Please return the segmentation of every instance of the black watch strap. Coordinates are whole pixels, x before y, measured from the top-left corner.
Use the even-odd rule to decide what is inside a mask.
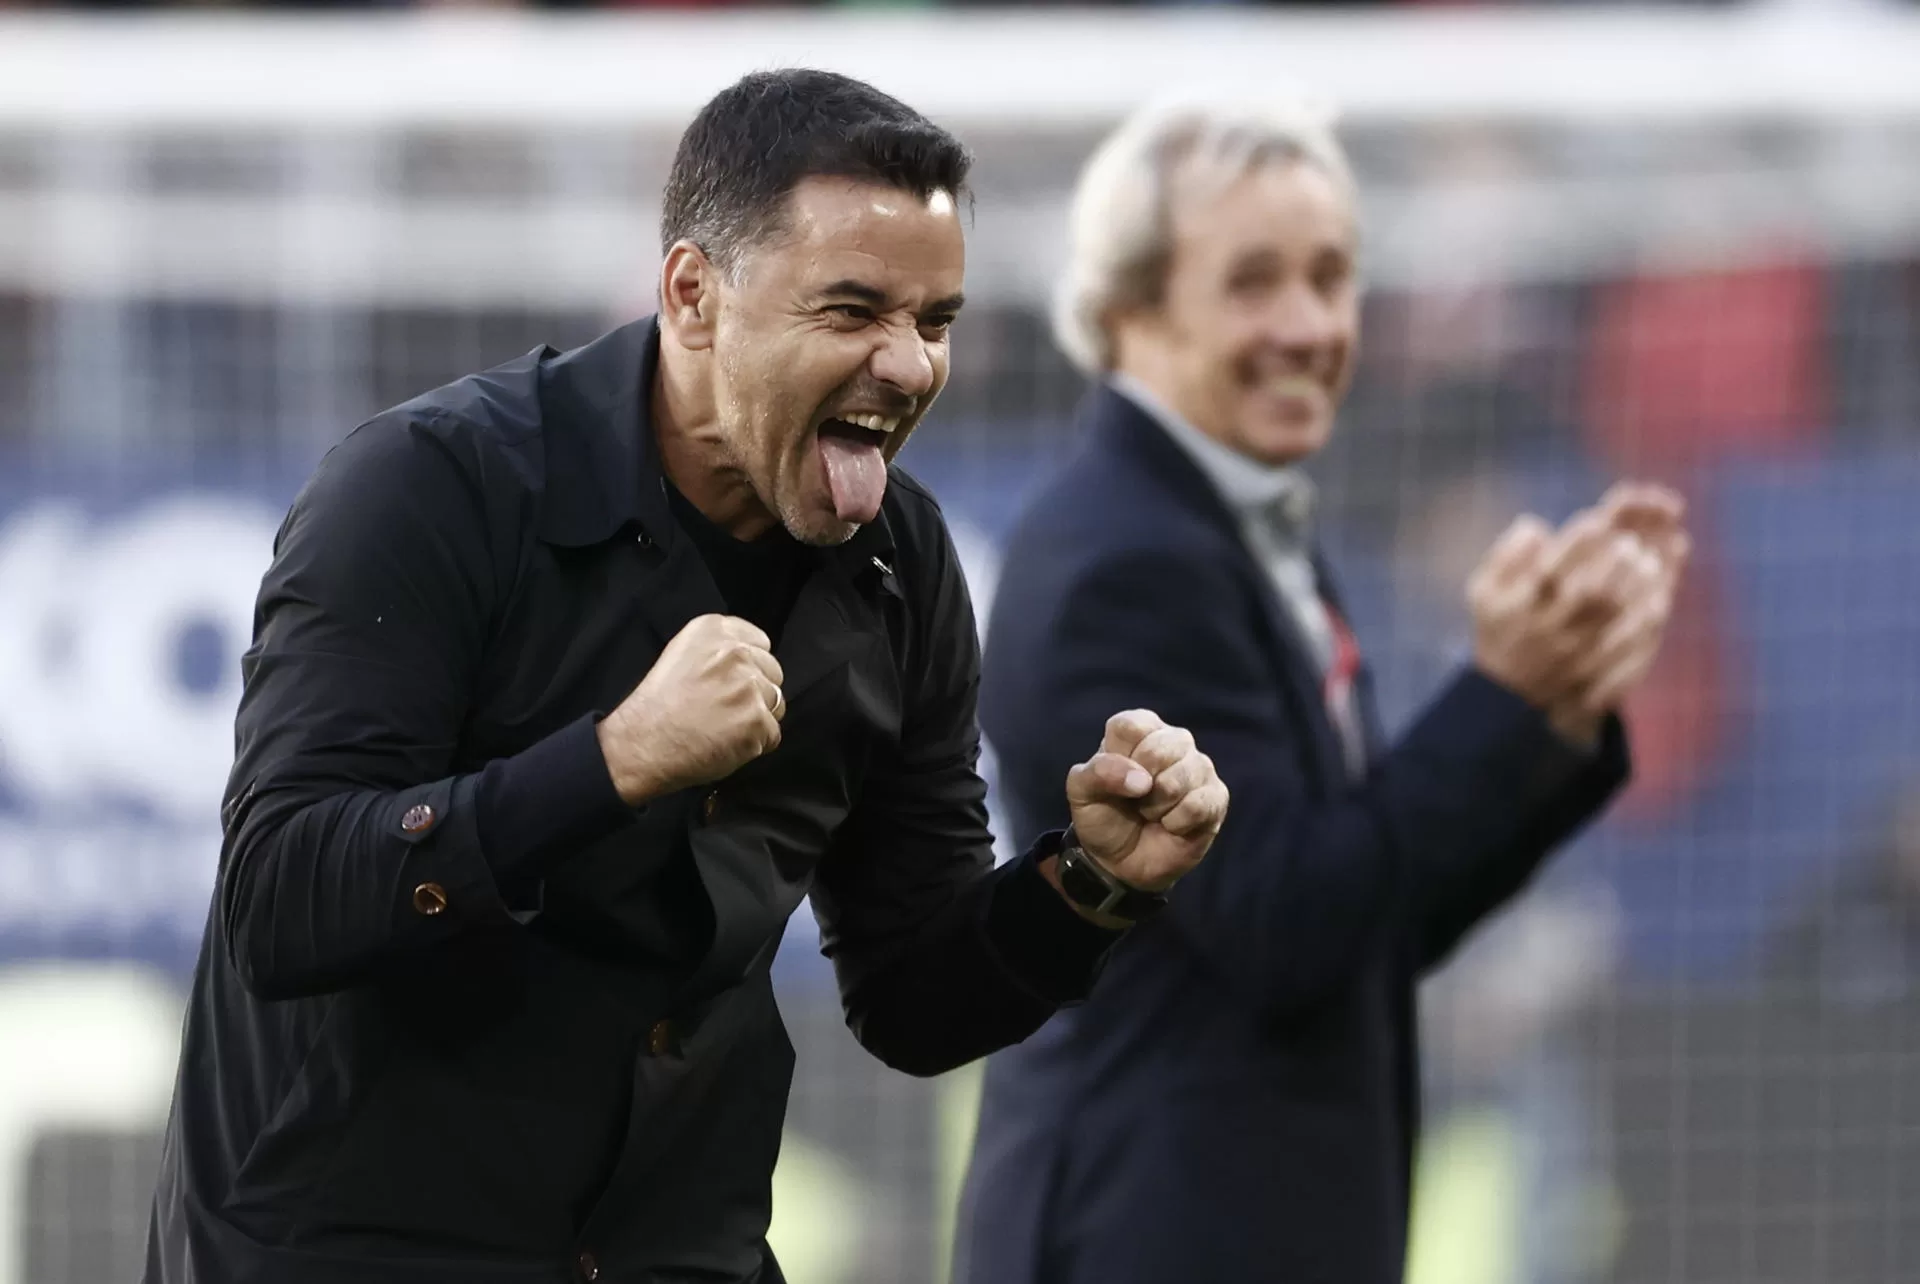
[[[1071,903],[1086,910],[1114,918],[1136,923],[1152,917],[1166,906],[1166,895],[1133,887],[1110,873],[1080,845],[1073,830],[1069,828],[1064,834],[1059,852],[1058,871],[1062,889]]]

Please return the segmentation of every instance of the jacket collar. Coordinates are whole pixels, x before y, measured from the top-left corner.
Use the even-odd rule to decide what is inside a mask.
[[[1246,521],[1283,526],[1289,538],[1304,544],[1309,542],[1316,488],[1301,467],[1264,465],[1213,439],[1156,396],[1147,386],[1125,374],[1109,375],[1108,385],[1153,420],[1164,433],[1192,459],[1230,509]]]
[[[546,456],[546,496],[538,534],[544,541],[564,548],[597,545],[634,527],[669,549],[680,532],[669,507],[652,414],[652,390],[659,366],[660,336],[657,317],[649,316],[621,327],[584,346],[560,355],[549,351],[541,363],[541,414]],[[865,564],[876,558],[890,566],[896,546],[884,509],[875,522],[863,526],[837,553],[851,564]]]
[[[1192,455],[1175,442],[1143,406],[1104,380],[1093,388],[1082,408],[1096,449],[1134,462],[1159,481],[1185,507],[1208,520],[1238,544],[1242,542],[1238,516]]]
[[[1317,771],[1328,786],[1346,779],[1345,754],[1322,701],[1319,675],[1303,633],[1269,577],[1249,551],[1236,514],[1197,461],[1136,402],[1104,382],[1094,389],[1082,407],[1092,448],[1123,460],[1156,483],[1172,500],[1220,531],[1230,555],[1256,593],[1271,639],[1277,644],[1276,667],[1302,725],[1312,729],[1311,744]],[[1372,745],[1379,742],[1370,668],[1363,662],[1359,681],[1362,716]],[[1316,546],[1311,553],[1320,591],[1339,608],[1331,573]]]
[[[650,394],[658,363],[659,335],[656,317],[648,317],[621,327],[584,346],[542,361],[540,388],[542,431],[546,460],[546,495],[540,526],[540,538],[565,548],[595,545],[634,525],[659,539],[672,528],[651,417]]]

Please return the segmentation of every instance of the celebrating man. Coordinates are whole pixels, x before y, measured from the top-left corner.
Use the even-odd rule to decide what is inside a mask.
[[[934,500],[890,462],[947,381],[949,328],[962,304],[964,149],[905,105],[851,79],[800,70],[749,76],[710,101],[684,135],[666,190],[659,314],[564,355],[544,349],[381,414],[332,451],[288,514],[260,598],[227,794],[219,885],[194,983],[145,1272],[148,1284],[382,1284],[387,1281],[778,1280],[763,1236],[793,1057],[768,973],[786,918],[810,892],[854,1034],[879,1058],[910,1073],[934,1074],[1029,1035],[1061,1004],[1083,999],[1118,933],[1200,860],[1225,815],[1226,792],[1188,735],[1142,710],[1110,714],[1058,788],[1073,825],[994,873],[978,773],[976,626],[950,538]]]
[[[1096,996],[991,1063],[961,1229],[961,1278],[969,1284],[1192,1284],[1268,1280],[1299,1284],[1390,1284],[1402,1274],[1417,1103],[1415,984],[1616,791],[1628,773],[1623,729],[1610,712],[1654,660],[1686,550],[1677,498],[1655,488],[1623,487],[1558,532],[1522,518],[1488,554],[1469,590],[1477,634],[1474,660],[1392,747],[1375,731],[1366,670],[1311,535],[1312,485],[1295,467],[1325,444],[1354,365],[1359,316],[1353,179],[1328,127],[1289,103],[1197,103],[1145,110],[1089,161],[1076,197],[1059,333],[1070,353],[1101,382],[1084,403],[1082,451],[1036,497],[1008,546],[988,639],[981,712],[1016,833],[1063,822],[1066,812],[1050,787],[1113,704],[1149,703],[1201,736],[1237,800],[1216,852],[1118,952]]]

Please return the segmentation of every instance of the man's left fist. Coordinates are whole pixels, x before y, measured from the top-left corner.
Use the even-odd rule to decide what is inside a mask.
[[[1098,753],[1069,771],[1066,788],[1074,831],[1083,849],[1123,883],[1148,892],[1163,892],[1198,864],[1216,837],[1227,813],[1229,794],[1211,759],[1197,748],[1191,732],[1168,725],[1150,710],[1129,710],[1109,718]]]

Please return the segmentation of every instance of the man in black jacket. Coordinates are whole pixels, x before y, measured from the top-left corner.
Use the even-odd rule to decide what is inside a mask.
[[[290,511],[261,591],[227,795],[219,886],[195,978],[150,1238],[148,1284],[778,1280],[763,1234],[793,1058],[768,977],[784,921],[810,893],[855,1035],[880,1059],[914,1074],[935,1074],[1029,1035],[1059,1006],[1084,998],[1113,940],[1204,854],[1225,813],[1226,792],[1189,736],[1141,710],[1117,714],[1063,786],[1075,826],[994,872],[976,761],[976,627],[951,541],[933,498],[889,462],[946,381],[948,328],[961,304],[963,148],[910,109],[860,83],[818,72],[751,75],[710,102],[683,137],[665,196],[660,314],[563,356],[544,349],[376,416],[330,454]]]

